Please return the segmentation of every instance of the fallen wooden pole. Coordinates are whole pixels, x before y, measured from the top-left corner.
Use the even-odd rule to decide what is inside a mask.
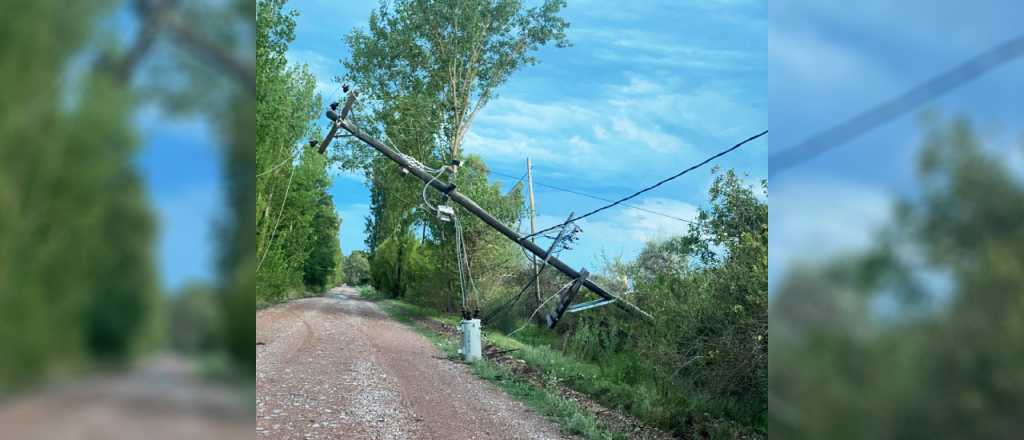
[[[458,192],[455,185],[442,183],[384,143],[370,136],[348,121],[346,117],[356,97],[356,91],[350,92],[341,117],[335,120],[329,133],[319,147],[322,154],[327,148],[338,128],[343,129],[355,137],[378,151],[434,189],[440,192],[509,239],[539,258],[547,258],[550,265],[568,277],[574,280],[582,278],[580,273],[556,257],[548,255],[544,250],[529,240],[524,238],[486,211],[470,198]],[[608,300],[615,300],[614,304],[623,309],[637,313],[649,321],[653,321],[654,317],[636,306],[607,291],[587,277],[581,284],[589,290]]]

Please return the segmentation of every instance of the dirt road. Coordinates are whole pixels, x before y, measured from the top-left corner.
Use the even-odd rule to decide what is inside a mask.
[[[258,312],[256,320],[257,344],[257,435],[263,439],[564,439],[555,425],[534,414],[490,384],[474,376],[465,366],[449,361],[425,338],[389,318],[375,304],[358,299],[353,289],[337,288],[326,297],[300,300]]]
[[[229,440],[250,438],[253,420],[251,400],[236,389],[202,380],[189,360],[166,354],[146,361],[131,371],[82,379],[76,383],[57,385],[0,403],[0,439],[39,440],[145,439],[149,440],[206,439]]]

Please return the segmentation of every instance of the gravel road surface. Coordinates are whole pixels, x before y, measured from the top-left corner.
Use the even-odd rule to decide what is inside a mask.
[[[325,297],[299,300],[258,312],[256,320],[257,346],[257,437],[278,439],[566,439],[554,424],[533,413],[492,385],[476,377],[463,365],[449,361],[425,338],[403,325],[392,320],[373,303],[359,299],[355,289],[335,288]]]

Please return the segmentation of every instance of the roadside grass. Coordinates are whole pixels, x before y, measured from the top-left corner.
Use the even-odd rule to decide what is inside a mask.
[[[636,353],[621,353],[603,358],[600,365],[579,359],[556,348],[559,344],[559,338],[539,327],[527,326],[512,338],[500,330],[484,329],[482,336],[485,341],[501,350],[513,350],[508,355],[524,361],[527,365],[541,372],[547,381],[559,383],[589,396],[605,407],[619,409],[648,424],[666,431],[713,438],[766,438],[766,426],[759,429],[744,426],[731,420],[728,415],[737,411],[721,400],[706,396],[690,394],[686,399],[668,400],[658,392],[653,373],[645,367],[646,363]],[[437,344],[444,339],[415,321],[421,318],[432,319],[457,328],[461,318],[454,315],[444,315],[434,310],[393,299],[381,300],[375,291],[372,296],[397,320],[412,327]],[[488,377],[491,373],[484,367],[473,366],[475,373],[505,388],[501,383]],[[449,344],[448,356],[459,360],[456,346]],[[559,422],[565,425],[570,423],[571,416],[561,416]],[[509,394],[522,398],[517,392],[506,389]],[[491,362],[486,363],[496,368],[504,368]],[[610,438],[596,436],[591,438]]]
[[[383,300],[389,298],[388,295],[382,293],[377,291],[373,286],[367,285],[357,286],[356,288],[361,298],[372,301],[378,301]]]
[[[587,439],[602,440],[617,440],[629,438],[626,434],[610,431],[599,425],[597,419],[574,401],[524,380],[503,365],[485,359],[468,365],[474,374],[496,385],[506,393],[523,402],[534,411],[558,423],[566,433],[579,435]],[[393,299],[377,302],[393,319],[408,326],[428,339],[452,360],[459,361],[458,345],[416,321],[419,318],[435,319],[450,325],[458,325],[459,317],[440,316],[435,311]],[[545,380],[554,383],[561,379],[554,374],[545,373]]]
[[[623,353],[604,359],[601,365],[578,359],[555,348],[559,339],[549,331],[535,326],[527,326],[513,338],[498,330],[484,330],[483,339],[502,350],[516,350],[509,355],[524,361],[531,367],[575,390],[588,395],[606,407],[620,409],[647,423],[664,429],[673,427],[674,418],[678,416],[678,406],[666,406],[659,396],[652,372],[645,370],[636,354]],[[433,318],[450,325],[458,325],[459,317],[436,316]]]

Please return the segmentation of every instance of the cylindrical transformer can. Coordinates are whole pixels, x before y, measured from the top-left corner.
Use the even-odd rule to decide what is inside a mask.
[[[465,362],[474,362],[481,359],[481,340],[480,338],[481,324],[479,319],[462,320],[460,324],[463,335],[462,352]]]

